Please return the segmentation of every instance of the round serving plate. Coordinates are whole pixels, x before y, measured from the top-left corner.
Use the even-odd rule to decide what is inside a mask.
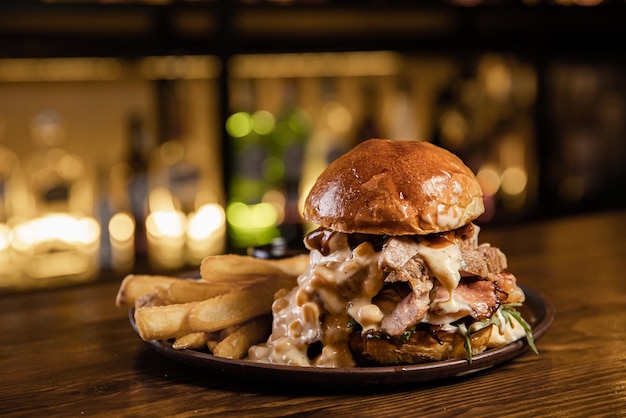
[[[410,365],[370,367],[338,368],[306,367],[270,364],[243,360],[222,359],[207,352],[192,350],[175,350],[170,341],[146,341],[148,345],[162,355],[176,362],[211,373],[225,374],[234,379],[278,381],[282,383],[302,383],[311,384],[365,386],[370,385],[389,385],[430,381],[463,376],[493,367],[520,355],[530,349],[525,338],[509,344],[486,351],[472,357],[471,363],[466,359],[452,359],[444,361]],[[542,337],[554,320],[555,310],[551,301],[542,294],[522,286],[527,298],[522,309],[522,315],[532,328],[535,342]],[[134,310],[129,310],[129,318],[132,326],[137,331],[134,319]]]

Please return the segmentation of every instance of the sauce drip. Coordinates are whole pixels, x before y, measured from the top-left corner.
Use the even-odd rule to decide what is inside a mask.
[[[355,365],[348,342],[352,330],[350,323],[354,319],[365,329],[378,329],[383,316],[382,312],[371,300],[382,290],[384,274],[378,267],[379,254],[371,243],[366,241],[352,248],[348,241],[348,234],[321,229],[307,236],[305,243],[311,250],[310,263],[307,271],[298,278],[298,288],[278,293],[273,306],[273,322],[272,333],[267,343],[251,347],[248,359],[269,363],[306,366],[331,367],[351,367]]]

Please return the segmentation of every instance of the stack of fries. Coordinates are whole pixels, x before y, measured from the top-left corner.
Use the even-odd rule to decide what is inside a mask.
[[[200,279],[187,279],[175,277],[150,275],[128,275],[122,282],[116,298],[116,306],[135,309],[134,316],[137,329],[142,340],[173,340],[172,346],[176,349],[208,349],[214,355],[225,358],[240,359],[245,357],[250,346],[263,342],[267,339],[271,331],[271,307],[274,300],[274,294],[282,289],[290,289],[297,285],[297,277],[306,270],[309,256],[303,255],[277,260],[267,260],[232,254],[206,257],[200,265]]]

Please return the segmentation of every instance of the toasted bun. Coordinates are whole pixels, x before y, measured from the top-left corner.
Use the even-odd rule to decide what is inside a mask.
[[[467,358],[467,351],[465,347],[465,338],[457,332],[451,331],[438,331],[433,333],[419,328],[406,341],[390,340],[368,335],[362,336],[359,330],[354,332],[350,335],[350,348],[355,359],[359,365],[390,365],[413,364],[445,360],[456,358]],[[487,348],[493,327],[487,327],[477,332],[472,334],[470,338],[473,355],[479,354]]]
[[[481,188],[474,174],[458,157],[446,150],[426,142],[384,140],[380,139],[371,139],[360,144],[331,163],[319,177],[307,197],[304,208],[304,218],[315,224],[344,233],[363,233],[385,235],[410,235],[443,232],[459,228],[480,216],[484,210]]]

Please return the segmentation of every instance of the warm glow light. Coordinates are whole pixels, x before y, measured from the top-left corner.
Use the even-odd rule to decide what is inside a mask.
[[[148,198],[148,204],[150,212],[172,212],[176,210],[174,205],[173,198],[169,190],[165,188],[161,187],[157,187],[150,191]]]
[[[91,218],[83,218],[78,221],[78,229],[80,232],[78,242],[83,244],[88,245],[96,243],[99,239],[100,235],[100,227],[98,223],[95,219]]]
[[[158,187],[150,191],[148,198],[148,204],[150,212],[146,220],[146,226],[148,233],[154,237],[181,237],[184,235],[186,219],[184,214],[175,208],[174,202],[170,191],[164,188]]]
[[[94,218],[79,218],[66,214],[52,214],[25,222],[16,226],[14,229],[12,244],[15,249],[23,251],[33,248],[40,244],[57,242],[72,245],[82,245],[86,246],[94,244],[98,242],[100,234],[100,227]]]
[[[464,116],[455,110],[450,110],[443,113],[440,120],[441,136],[446,146],[453,148],[457,148],[461,146],[466,139],[468,128],[467,122]]]
[[[185,56],[177,55],[175,56],[152,56],[143,58],[139,60],[139,72],[141,77],[156,80],[168,79],[172,80],[187,79],[199,79],[216,78],[219,74],[221,70],[221,64],[216,56]]]
[[[223,253],[226,231],[226,218],[224,210],[219,204],[212,203],[202,205],[196,212],[189,215],[187,224],[186,259],[190,264],[197,265],[201,262],[203,258],[209,255]]]
[[[10,246],[11,234],[11,228],[6,225],[7,224],[1,223],[0,224],[0,251],[4,251]]]
[[[521,194],[526,188],[528,179],[527,174],[524,168],[518,167],[509,167],[503,171],[501,178],[501,187],[503,192],[509,195],[513,196]]]
[[[491,196],[495,195],[500,187],[500,177],[497,171],[493,166],[485,165],[478,171],[476,175],[479,182],[481,186],[483,193],[487,196]]]
[[[202,240],[211,236],[214,232],[222,229],[225,224],[225,214],[223,208],[217,204],[206,204],[201,207],[194,213],[189,216],[187,227],[187,234],[191,239],[198,240]]]
[[[77,155],[67,154],[62,157],[58,162],[57,168],[59,172],[63,177],[68,178],[76,178],[81,176],[83,169],[83,165],[81,160]]]
[[[123,73],[121,60],[110,58],[64,58],[32,59],[6,59],[0,60],[0,80],[8,82],[56,81],[76,81],[117,80]]]
[[[235,55],[232,59],[232,76],[236,78],[276,78],[309,77],[342,76],[348,77],[369,76],[385,76],[394,75],[401,71],[402,58],[400,54],[388,51],[368,51],[366,52],[295,53]]]
[[[117,241],[122,242],[129,241],[134,237],[135,227],[135,222],[133,217],[129,213],[123,212],[119,212],[112,216],[109,222],[108,228],[111,238]]]
[[[304,208],[306,199],[316,180],[312,175],[310,178],[305,179],[300,183],[299,192],[298,206],[298,210],[300,214],[304,213]],[[315,226],[308,223],[303,219],[304,226],[305,232],[309,232],[309,230],[314,228]],[[321,172],[323,169],[323,167],[320,167],[318,172]]]
[[[134,265],[135,260],[134,245],[135,221],[131,214],[124,212],[118,212],[111,217],[108,227],[110,237],[111,253],[111,267],[116,271],[121,273],[131,271]]]
[[[11,246],[14,251],[15,263],[21,264],[21,273],[26,277],[31,279],[42,280],[54,278],[72,278],[71,280],[85,279],[94,277],[99,264],[98,254],[100,238],[100,227],[97,221],[90,217],[79,217],[64,213],[50,214],[14,225],[11,237]]]
[[[187,227],[187,217],[183,212],[177,209],[172,195],[168,189],[156,187],[148,195],[149,214],[145,222],[148,241],[148,260],[153,267],[159,269],[174,269],[181,268],[185,262],[185,242]]]
[[[482,77],[486,93],[494,100],[497,102],[502,102],[508,99],[513,84],[511,71],[502,58],[490,55],[486,55],[481,61],[479,65],[479,71]]]
[[[512,166],[524,166],[526,157],[526,144],[522,136],[514,134],[509,134],[502,137],[498,148],[498,153],[501,165],[509,167]]]
[[[149,234],[154,237],[159,238],[179,238],[183,236],[185,231],[185,217],[183,213],[179,211],[157,211],[149,214],[146,220],[146,227]]]
[[[343,134],[349,131],[352,125],[352,115],[344,106],[337,102],[331,101],[324,105],[321,111],[321,116],[323,120],[325,120],[328,127],[331,131],[337,134]]]
[[[181,161],[184,156],[184,149],[182,145],[179,141],[171,140],[163,143],[159,148],[159,156],[163,162],[167,165],[171,165]]]

